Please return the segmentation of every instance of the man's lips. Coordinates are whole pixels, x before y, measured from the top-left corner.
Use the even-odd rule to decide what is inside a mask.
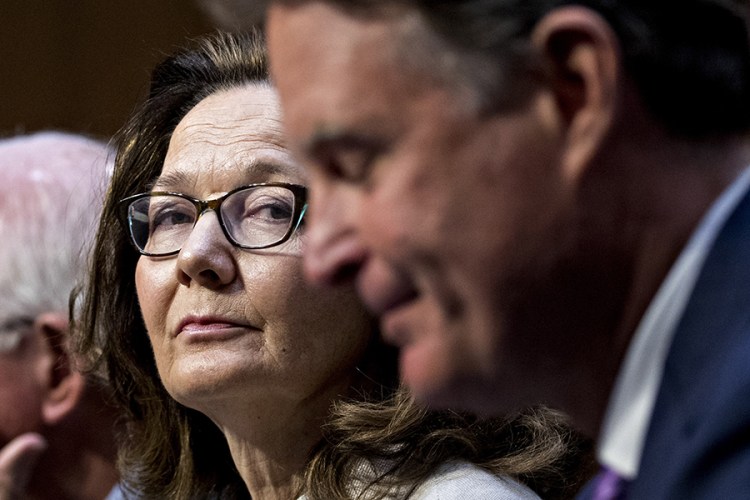
[[[409,319],[413,319],[413,308],[408,307],[411,301],[406,301],[387,310],[379,318],[381,335],[389,344],[402,349],[408,346],[413,340],[411,329],[408,326],[412,324]]]
[[[381,325],[381,332],[388,342],[398,346],[407,340],[401,327],[395,327],[403,322],[404,316],[408,316],[409,308],[419,296],[418,292],[405,275],[402,274],[382,263],[373,263],[359,274],[356,284],[358,293],[368,310],[379,318]]]
[[[375,315],[381,317],[393,310],[401,307],[416,298],[418,294],[416,290],[404,281],[391,280],[387,283],[383,280],[361,279],[357,283],[357,290],[360,297],[370,312]]]

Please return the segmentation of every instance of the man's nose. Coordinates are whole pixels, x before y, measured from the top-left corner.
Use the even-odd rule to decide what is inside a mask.
[[[358,211],[355,204],[349,203],[344,200],[327,196],[317,197],[313,194],[310,201],[310,207],[306,215],[304,264],[305,274],[309,281],[315,284],[333,285],[351,281],[358,272],[367,256],[367,250],[361,238],[356,221]]]

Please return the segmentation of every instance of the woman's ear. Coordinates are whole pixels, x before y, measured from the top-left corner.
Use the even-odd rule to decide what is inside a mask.
[[[597,13],[587,8],[578,6],[568,6],[553,9],[538,22],[532,34],[532,43],[541,57],[545,79],[554,97],[565,136],[566,147],[563,159],[564,174],[574,179],[582,175],[592,158],[600,151],[616,117],[622,82],[621,60],[619,41],[609,24]]]
[[[52,312],[39,315],[34,324],[35,331],[46,341],[53,358],[49,368],[46,391],[42,406],[42,417],[46,425],[54,425],[71,413],[81,400],[86,383],[83,375],[74,369],[68,346],[68,319],[67,314],[59,312]]]

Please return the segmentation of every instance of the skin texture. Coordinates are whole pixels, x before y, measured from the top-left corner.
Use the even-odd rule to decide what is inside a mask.
[[[359,360],[370,338],[370,319],[351,289],[320,291],[304,282],[302,270],[302,249],[305,237],[298,233],[281,246],[254,251],[236,249],[223,235],[214,212],[201,217],[178,255],[164,258],[141,257],[135,270],[138,296],[161,378],[167,390],[178,401],[209,416],[226,434],[234,460],[254,498],[290,498],[310,448],[320,437],[319,427],[333,398],[346,393]],[[251,85],[212,94],[192,109],[178,125],[172,137],[164,166],[154,189],[174,191],[208,200],[242,185],[259,182],[287,182],[305,185],[305,175],[283,147],[277,98],[271,87]]]
[[[42,436],[36,433],[24,433],[14,439],[0,450],[0,500],[10,500],[21,499],[25,497],[25,490],[37,461],[48,445]]]
[[[643,311],[704,210],[745,164],[746,152],[736,144],[692,145],[667,134],[646,112],[621,68],[618,41],[603,18],[583,7],[553,9],[534,29],[531,42],[541,71],[525,75],[513,106],[482,114],[471,87],[427,73],[452,56],[435,42],[423,20],[411,10],[371,17],[353,15],[325,2],[273,3],[266,18],[272,73],[280,94],[291,148],[310,171],[311,196],[305,260],[306,275],[315,283],[339,284],[353,281],[366,305],[380,317],[384,337],[401,347],[402,378],[419,399],[433,406],[459,406],[494,414],[541,402],[567,410],[578,426],[595,436],[622,356]],[[424,47],[423,62],[414,65],[401,55],[403,40]]]
[[[3,382],[0,386],[0,448],[4,446],[13,438],[25,432],[41,430],[43,423],[42,410],[51,372],[51,366],[54,361],[54,356],[43,335],[34,332],[24,336],[18,348],[14,351],[0,353],[0,378]]]
[[[11,500],[23,498],[34,468],[47,445],[45,439],[38,433],[44,429],[45,423],[43,409],[47,395],[54,355],[43,335],[37,331],[31,331],[23,336],[19,345],[13,351],[0,353],[0,440],[0,500]]]

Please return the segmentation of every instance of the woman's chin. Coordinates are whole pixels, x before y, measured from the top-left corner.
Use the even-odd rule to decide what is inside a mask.
[[[253,393],[253,388],[261,384],[264,378],[261,371],[246,359],[241,363],[225,360],[221,363],[211,362],[205,358],[196,362],[184,361],[172,366],[167,377],[161,376],[166,389],[175,400],[188,407],[198,409],[208,404],[212,404],[242,395],[242,400]]]

